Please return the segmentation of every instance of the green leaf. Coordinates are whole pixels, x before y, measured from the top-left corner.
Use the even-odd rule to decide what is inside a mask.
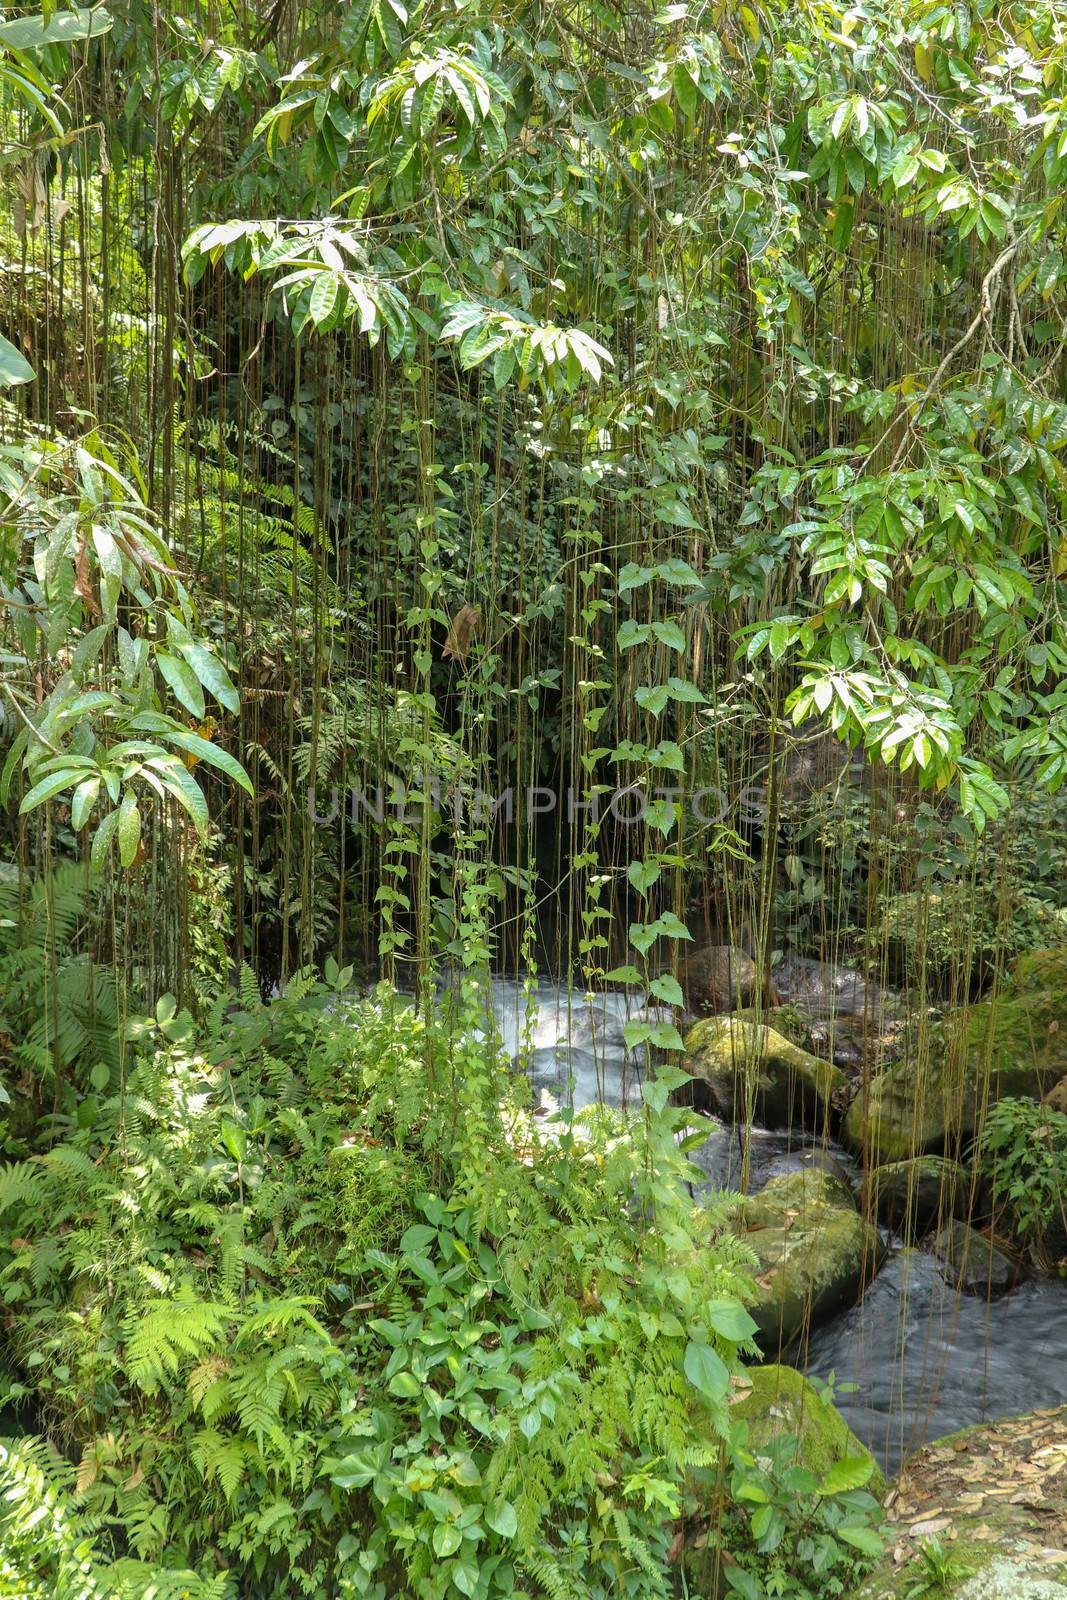
[[[706,1343],[690,1340],[687,1345],[683,1364],[685,1374],[689,1381],[709,1402],[716,1403],[724,1397],[729,1387],[729,1372],[721,1358]]]
[[[710,1327],[723,1338],[739,1343],[752,1338],[757,1331],[757,1325],[743,1305],[738,1301],[722,1299],[709,1302],[705,1309],[705,1314]]]
[[[402,1398],[416,1398],[422,1393],[422,1386],[414,1374],[407,1370],[403,1370],[393,1375],[387,1386],[390,1392]]]
[[[437,1238],[438,1230],[425,1224],[412,1224],[405,1232],[401,1238],[399,1247],[402,1252],[409,1253],[423,1253],[427,1245]]]
[[[141,838],[141,818],[134,791],[127,788],[118,811],[118,838],[120,863],[125,868],[129,868],[133,864]]]
[[[48,17],[43,13],[33,16],[13,19],[0,23],[0,43],[15,50],[24,51],[52,44],[80,42],[107,33],[112,27],[114,21],[105,8],[78,8],[73,10],[56,10]]]
[[[859,1525],[843,1525],[835,1529],[835,1535],[868,1556],[877,1558],[882,1555],[885,1547],[882,1539],[873,1529]]]
[[[239,697],[225,669],[216,656],[202,646],[192,643],[181,643],[179,647],[183,656],[192,668],[200,682],[225,708],[236,713],[239,709]]]
[[[4,337],[0,335],[0,387],[11,387],[34,381],[36,375],[34,370],[14,345]],[[0,38],[2,38],[5,25],[10,28],[11,24],[0,24]]]
[[[731,1589],[745,1600],[763,1600],[764,1591],[756,1578],[744,1569],[734,1563],[724,1567],[723,1571],[725,1578]]]
[[[83,779],[85,775],[85,766],[72,766],[51,774],[32,787],[23,798],[19,808],[19,815],[25,814],[39,806],[58,793]]]
[[[205,716],[205,701],[201,686],[196,675],[186,661],[159,649],[155,656],[161,674],[183,707],[199,720]]]
[[[99,653],[107,636],[111,632],[112,623],[103,623],[94,628],[79,641],[73,653],[71,665],[75,678],[80,679]]]
[[[651,626],[653,635],[662,643],[670,648],[680,652],[685,649],[685,637],[683,631],[677,623],[671,620],[653,622]]]
[[[469,1597],[474,1595],[479,1581],[479,1569],[473,1561],[462,1560],[454,1563],[450,1570],[452,1581],[456,1588],[463,1594]]]
[[[869,1480],[874,1470],[874,1461],[869,1457],[844,1457],[830,1468],[819,1485],[818,1493],[823,1496],[833,1495],[852,1491],[862,1488]]]
[[[440,1558],[447,1558],[458,1550],[462,1542],[462,1534],[455,1524],[448,1522],[442,1522],[435,1527],[432,1537],[432,1544],[435,1554]]]
[[[641,894],[645,894],[660,878],[662,870],[658,862],[651,860],[634,861],[630,863],[627,869],[627,877],[632,886]]]
[[[318,275],[311,293],[309,303],[309,314],[314,325],[318,327],[327,321],[333,313],[337,304],[339,293],[339,282],[333,272],[327,269]]]
[[[98,775],[94,775],[81,782],[75,791],[71,808],[71,826],[76,833],[84,826],[94,804],[103,779]]]
[[[146,770],[154,771],[190,817],[201,838],[205,838],[210,824],[210,817],[206,800],[201,789],[179,758],[173,756],[148,759],[145,763]]]
[[[190,731],[159,726],[159,719],[146,715],[132,720],[131,726],[143,727],[158,734],[160,738],[171,744],[188,751],[227,774],[251,795],[253,791],[251,782],[241,765],[227,752],[203,737]]]
[[[517,1531],[517,1517],[515,1509],[510,1501],[502,1501],[487,1509],[485,1519],[490,1529],[502,1537],[509,1539],[513,1538]]]
[[[104,863],[118,824],[118,811],[114,810],[104,817],[99,825],[93,838],[90,854],[91,865],[95,868],[101,868]]]
[[[684,1006],[684,994],[678,981],[673,975],[665,974],[652,981],[650,985],[650,993],[667,1004],[674,1006]]]

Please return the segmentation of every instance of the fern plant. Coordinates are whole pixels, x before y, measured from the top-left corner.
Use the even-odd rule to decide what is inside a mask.
[[[125,1096],[102,1097],[97,1120],[0,1173],[0,1292],[14,1314],[4,1333],[11,1400],[31,1394],[50,1435],[78,1462],[73,1494],[107,1555],[235,1580],[242,1595],[391,1596],[620,1593],[658,1600],[670,1593],[672,1531],[689,1471],[717,1461],[732,1371],[754,1328],[741,1303],[749,1292],[745,1247],[689,1203],[670,1111],[630,1126],[603,1112],[546,1127],[528,1113],[490,1043],[426,1015],[386,989],[357,1003],[346,990],[351,975],[333,968],[327,985],[303,973],[269,1006],[246,971],[236,1003],[219,1001],[199,1026],[165,997],[153,1016],[130,1020]],[[458,1018],[477,1003],[473,979]]]

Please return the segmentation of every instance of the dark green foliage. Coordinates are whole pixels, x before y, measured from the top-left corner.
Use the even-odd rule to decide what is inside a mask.
[[[1030,1244],[1054,1261],[1067,1257],[1067,1114],[1031,1099],[1007,1097],[989,1107],[981,1140],[981,1161],[996,1203],[1002,1208],[1008,1224],[1022,1242]]]

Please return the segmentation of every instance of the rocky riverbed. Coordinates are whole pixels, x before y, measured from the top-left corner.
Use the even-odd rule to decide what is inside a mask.
[[[734,1009],[696,1021],[687,1036],[688,1061],[707,1138],[690,1155],[707,1180],[693,1185],[694,1202],[744,1187],[728,1225],[744,1236],[758,1258],[756,1317],[766,1360],[784,1359],[822,1378],[835,1373],[842,1416],[890,1472],[927,1440],[992,1418],[1067,1403],[1067,1282],[1039,1276],[988,1230],[988,1202],[971,1159],[976,1120],[1002,1094],[1041,1096],[1067,1074],[1067,951],[1034,952],[1021,960],[995,1000],[982,1000],[941,1017],[909,1016],[903,997],[872,984],[856,971],[796,957],[775,973],[774,1000],[746,957],[717,947],[694,964],[710,998]],[[642,1071],[625,1043],[625,1022],[645,1014],[631,993],[615,992],[582,999],[545,980],[530,985],[500,979],[493,984],[493,1024],[512,1059],[546,1103],[638,1105]]]

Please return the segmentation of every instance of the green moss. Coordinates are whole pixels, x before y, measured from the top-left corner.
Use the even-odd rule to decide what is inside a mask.
[[[685,1038],[689,1070],[706,1085],[715,1109],[727,1117],[757,1118],[778,1126],[811,1125],[825,1116],[832,1094],[845,1084],[845,1076],[837,1067],[799,1047],[773,1028],[743,1016],[713,1017],[697,1023]]]
[[[738,1010],[733,1014],[738,1020],[766,1025],[795,1045],[807,1051],[811,1043],[811,1019],[801,1006],[791,1003],[787,1003],[776,1006],[750,1007]]]
[[[1020,991],[1020,982],[1036,975],[1036,952],[1019,963],[1024,972],[1004,995],[958,1009],[928,1031],[928,1047],[920,1056],[908,1055],[872,1081],[866,1094],[857,1096],[843,1122],[845,1140],[854,1148],[864,1150],[873,1164],[896,1162],[930,1151],[958,1152],[974,1135],[981,1107],[1008,1095],[1040,1098],[1067,1070],[1067,987]]]
[[[837,1462],[846,1457],[869,1457],[868,1452],[830,1401],[824,1398],[806,1378],[794,1368],[782,1365],[768,1365],[749,1369],[745,1374],[752,1384],[752,1392],[731,1407],[731,1417],[747,1422],[749,1447],[756,1455],[774,1439],[783,1434],[795,1435],[799,1442],[797,1461],[820,1478]],[[885,1492],[885,1481],[876,1465],[867,1489],[878,1498]]]
[[[910,1240],[920,1237],[941,1217],[966,1214],[973,1182],[965,1167],[937,1156],[921,1156],[876,1167],[869,1171],[864,1187],[864,1205],[879,1215],[900,1237]]]
[[[806,1327],[813,1326],[854,1301],[880,1265],[885,1249],[876,1230],[859,1216],[848,1188],[831,1174],[808,1170],[771,1181],[759,1196],[737,1202],[734,1227],[758,1257],[756,1301],[748,1307],[758,1327],[761,1346],[768,1356],[787,1348]]]

